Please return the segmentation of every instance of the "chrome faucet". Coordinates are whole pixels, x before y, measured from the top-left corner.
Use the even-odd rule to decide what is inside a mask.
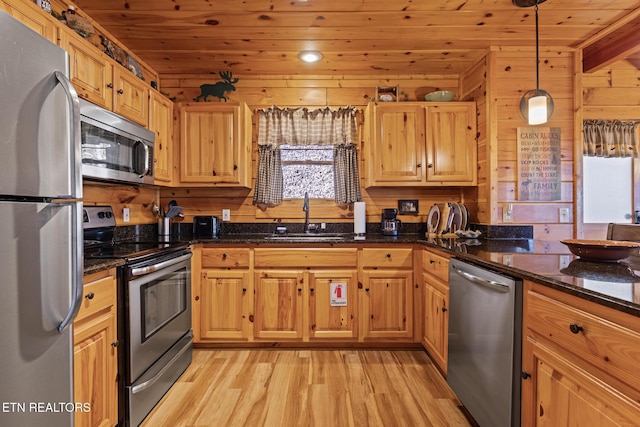
[[[304,230],[305,233],[309,233],[309,199],[308,192],[304,192],[304,200],[302,209],[305,213],[305,217]]]

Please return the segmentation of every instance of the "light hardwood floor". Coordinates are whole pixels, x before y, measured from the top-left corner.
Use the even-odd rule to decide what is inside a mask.
[[[217,350],[195,349],[192,364],[142,424],[145,427],[168,426],[196,427],[213,426],[323,426],[471,426],[458,406],[458,401],[427,355],[421,351],[337,350]]]

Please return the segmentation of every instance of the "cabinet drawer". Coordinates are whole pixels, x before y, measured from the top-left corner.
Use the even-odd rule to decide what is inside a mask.
[[[573,307],[531,290],[527,295],[526,303],[528,312],[527,322],[528,328],[540,334],[559,346],[575,354],[605,372],[640,390],[640,370],[636,369],[640,364],[640,333],[595,315]]]
[[[83,289],[83,296],[81,308],[75,321],[80,321],[114,305],[115,305],[117,287],[114,270],[113,275],[102,272],[91,275],[85,277],[85,283]]]
[[[255,251],[255,267],[355,267],[357,264],[357,249],[353,248],[334,249],[314,248],[286,249],[263,249],[257,248]]]
[[[362,264],[364,268],[385,268],[389,267],[400,268],[412,268],[413,249],[409,248],[366,248],[362,250],[363,254],[363,260]]]
[[[424,271],[433,275],[437,277],[446,282],[448,282],[448,276],[449,260],[442,256],[436,254],[430,251],[424,250],[423,255],[422,262]]]
[[[202,248],[202,268],[248,268],[250,265],[250,248]]]

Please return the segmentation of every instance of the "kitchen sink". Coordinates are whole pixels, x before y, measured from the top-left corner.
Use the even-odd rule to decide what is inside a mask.
[[[285,241],[293,242],[308,241],[339,241],[346,240],[353,237],[349,234],[339,233],[288,233],[284,234],[273,234],[265,237],[266,240]]]

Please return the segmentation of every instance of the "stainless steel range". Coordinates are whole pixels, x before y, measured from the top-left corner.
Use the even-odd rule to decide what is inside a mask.
[[[84,206],[85,257],[98,258],[120,258],[125,260],[125,265],[120,268],[118,298],[119,315],[118,338],[122,344],[119,356],[120,380],[120,411],[119,420],[120,424],[138,426],[191,362],[192,344],[191,321],[191,252],[187,243],[131,241],[114,241],[115,218],[109,206]]]

